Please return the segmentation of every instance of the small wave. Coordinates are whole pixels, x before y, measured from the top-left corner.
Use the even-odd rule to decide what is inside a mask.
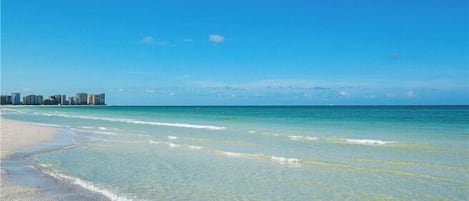
[[[176,148],[185,147],[183,145],[172,143],[168,143],[168,146],[172,148]]]
[[[104,131],[88,130],[79,129],[73,128],[71,128],[71,130],[79,132],[89,132],[98,134],[109,135],[117,135],[117,133]]]
[[[265,135],[278,137],[282,135],[277,133],[264,132],[260,132],[252,130],[249,130],[248,133],[251,134]]]
[[[287,136],[292,140],[298,140],[302,141],[300,140],[307,141],[315,141],[319,139],[318,137],[301,136]]]
[[[146,121],[131,119],[116,118],[102,117],[89,116],[81,115],[72,115],[57,113],[40,113],[41,115],[52,116],[58,116],[66,118],[76,118],[80,119],[97,120],[105,121],[118,122],[149,125],[158,126],[180,127],[184,128],[208,129],[209,130],[224,130],[227,128],[225,127],[209,125],[198,125],[196,124],[178,123],[156,122],[152,121]]]
[[[165,142],[153,141],[154,140],[149,140],[149,143],[154,144],[162,144]]]
[[[90,126],[82,126],[79,128],[88,129],[94,129],[94,127]]]
[[[179,138],[175,136],[174,136],[168,136],[169,141],[170,140],[175,140]]]
[[[98,193],[108,198],[113,201],[129,201],[133,200],[122,196],[120,196],[106,189],[100,188],[94,185],[93,183],[77,178],[63,174],[59,173],[60,172],[46,170],[41,168],[41,171],[46,174],[58,180],[71,182],[72,184],[77,185],[81,187],[96,193]],[[41,166],[46,168],[46,166]]]
[[[296,158],[289,158],[283,157],[271,156],[271,160],[275,162],[277,162],[281,164],[284,164],[296,166],[300,166],[300,160]]]
[[[227,128],[223,127],[207,125],[198,125],[192,124],[178,123],[174,123],[156,122],[143,121],[135,120],[130,120],[125,122],[128,122],[126,123],[142,124],[158,126],[166,126],[173,127],[190,128],[205,129],[214,130],[224,130]]]
[[[204,148],[200,146],[190,145],[186,147],[190,148],[188,149],[197,150],[201,150]]]
[[[229,157],[241,157],[244,155],[242,153],[230,152],[222,152],[220,153]]]
[[[32,123],[32,124],[41,126],[54,127],[67,127],[69,126],[54,124],[40,123]]]
[[[300,160],[296,158],[287,158],[283,157],[271,156],[267,154],[261,154],[263,153],[257,154],[250,153],[232,152],[219,150],[198,146],[193,145],[189,145],[177,144],[169,142],[165,142],[149,140],[148,142],[152,144],[165,144],[172,148],[187,149],[201,151],[214,154],[223,155],[228,157],[237,158],[257,159],[260,160],[270,160],[278,163],[283,165],[287,165],[295,167],[300,167],[301,165]]]
[[[380,140],[366,139],[346,139],[344,140],[348,143],[356,144],[371,145],[384,145],[393,143],[397,143],[394,141],[384,141]]]

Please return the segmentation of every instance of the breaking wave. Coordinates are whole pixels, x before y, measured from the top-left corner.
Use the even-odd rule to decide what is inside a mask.
[[[58,180],[63,181],[69,182],[75,185],[79,186],[88,190],[102,195],[108,198],[113,201],[131,201],[133,200],[122,196],[120,196],[106,189],[98,187],[92,183],[75,177],[70,176],[54,171],[45,169],[49,166],[47,165],[42,164],[39,166],[41,166],[40,170],[44,173]]]
[[[133,119],[116,118],[104,117],[87,116],[83,115],[73,115],[58,113],[37,113],[37,114],[49,116],[57,116],[67,118],[75,118],[79,119],[96,120],[127,123],[148,125],[159,126],[179,127],[182,128],[194,128],[198,129],[219,130],[224,130],[227,128],[225,127],[209,125],[188,124],[186,123],[171,123],[165,122],[145,121]]]

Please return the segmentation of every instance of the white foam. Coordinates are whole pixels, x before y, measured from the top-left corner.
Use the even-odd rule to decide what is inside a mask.
[[[224,130],[227,128],[223,127],[207,125],[199,125],[180,123],[174,123],[156,122],[143,121],[135,120],[130,120],[125,122],[128,122],[126,123],[142,124],[158,126],[166,126],[173,127],[190,128],[205,129],[214,130]]]
[[[228,156],[229,157],[241,157],[245,155],[243,153],[231,152],[222,152],[224,151],[220,152],[224,155]]]
[[[174,136],[168,136],[168,139],[173,140],[175,140],[179,138],[175,136]]]
[[[285,164],[290,165],[299,166],[300,164],[300,160],[296,158],[289,158],[283,157],[271,156],[271,160],[275,162],[277,162],[281,164]]]
[[[137,124],[151,125],[158,126],[167,126],[172,127],[191,128],[201,129],[218,130],[224,130],[227,128],[225,127],[216,126],[210,125],[198,125],[196,124],[178,123],[156,122],[152,121],[146,121],[131,119],[116,118],[102,117],[89,116],[79,115],[72,115],[56,113],[52,114],[48,113],[40,113],[41,115],[52,116],[58,116],[66,118],[76,118],[80,119],[97,120],[116,122],[130,123]]]
[[[380,140],[366,139],[346,139],[344,140],[348,143],[356,144],[371,145],[384,145],[388,144],[395,143],[394,141],[384,141]]]
[[[149,139],[149,143],[154,144],[163,144],[163,142],[156,141],[150,140]]]
[[[240,158],[256,159],[263,160],[269,160],[269,159],[275,162],[282,164],[296,167],[300,167],[301,165],[300,159],[296,158],[291,158],[272,156],[266,154],[258,153],[259,154],[248,153],[232,152],[213,149],[208,148],[199,146],[191,145],[176,144],[171,142],[164,142],[149,140],[148,142],[152,144],[165,144],[169,146],[170,148],[187,149],[201,151],[209,153],[227,156],[227,157]]]
[[[41,123],[32,123],[32,124],[41,126],[54,127],[67,127],[67,126],[55,124],[51,124]]]
[[[296,140],[311,141],[315,141],[319,139],[318,137],[301,136],[287,136],[292,140]]]
[[[104,131],[87,130],[73,128],[71,128],[71,130],[79,132],[89,132],[98,134],[109,135],[117,135],[117,133]]]
[[[94,129],[94,127],[90,126],[82,126],[79,128],[88,129]]]
[[[106,189],[100,188],[94,185],[93,183],[77,178],[56,172],[48,171],[43,169],[41,171],[48,175],[49,175],[58,180],[71,182],[72,184],[77,185],[81,187],[96,193],[98,193],[108,198],[113,201],[129,201],[133,200],[122,196],[120,196]]]
[[[256,131],[250,130],[249,129],[248,133],[253,134],[258,133]]]
[[[262,133],[266,135],[276,136],[277,137],[281,135],[277,133],[276,133]]]
[[[168,146],[172,148],[178,148],[183,147],[183,145],[172,143],[168,143]]]
[[[190,145],[186,147],[190,148],[188,149],[197,150],[201,150],[204,148],[200,146]]]
[[[108,128],[104,127],[98,127],[99,130],[108,130]]]

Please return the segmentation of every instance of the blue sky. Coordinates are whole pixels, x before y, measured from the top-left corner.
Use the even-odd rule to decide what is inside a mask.
[[[41,1],[3,0],[1,7],[1,65],[1,94],[16,92],[49,95],[63,93],[70,95],[80,91],[106,93],[107,103],[113,105],[316,105],[343,104],[469,104],[469,4],[465,0],[443,1],[350,1],[180,1],[134,1],[88,0],[72,1],[50,0]]]

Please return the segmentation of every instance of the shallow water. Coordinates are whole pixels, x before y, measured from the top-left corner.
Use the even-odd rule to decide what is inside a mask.
[[[29,159],[36,169],[55,179],[96,193],[113,200],[384,200],[468,200],[469,194],[469,106],[422,106],[276,107],[106,107],[16,107],[2,108],[2,117],[33,122],[59,128],[70,137],[72,145],[62,149],[33,155]]]

